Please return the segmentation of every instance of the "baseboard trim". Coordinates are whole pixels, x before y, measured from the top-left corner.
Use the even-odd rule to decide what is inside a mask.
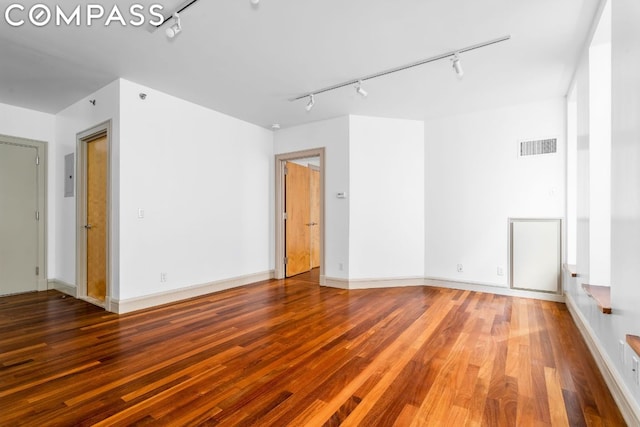
[[[119,314],[123,314],[165,304],[171,303],[224,290],[246,285],[265,280],[273,279],[274,275],[274,270],[268,271],[225,279],[212,282],[168,291],[139,297],[121,300],[115,299],[111,300],[111,307],[112,311]]]
[[[449,289],[466,290],[515,297],[535,299],[565,303],[565,298],[563,295],[553,294],[542,292],[530,291],[486,284],[455,281],[430,277],[424,279],[424,286],[440,287]]]
[[[380,278],[372,279],[373,278],[355,279],[334,278],[330,277],[322,276],[319,283],[323,286],[352,290],[357,289],[364,289],[387,288],[413,286],[424,286],[424,279],[420,277]]]
[[[398,287],[417,286],[424,286],[424,278],[420,277],[399,277],[397,278],[379,278],[349,279],[349,289],[361,289],[384,288]]]
[[[77,297],[77,287],[74,285],[58,279],[48,279],[48,289],[54,289],[59,291],[67,295],[71,296],[75,298]]]
[[[633,398],[633,395],[618,372],[615,368],[613,363],[606,352],[601,346],[595,333],[582,313],[576,305],[571,295],[566,294],[566,305],[574,321],[585,341],[612,395],[626,422],[630,426],[640,426],[640,408]]]
[[[323,286],[335,288],[349,290],[349,280],[341,278],[336,278],[321,276],[320,281],[320,285]]]
[[[324,286],[349,290],[399,287],[412,286],[427,286],[481,292],[516,297],[536,299],[565,303],[565,297],[562,295],[516,289],[487,284],[468,282],[462,282],[430,277],[425,278],[419,277],[384,278],[374,279],[349,279],[320,276],[320,284]]]

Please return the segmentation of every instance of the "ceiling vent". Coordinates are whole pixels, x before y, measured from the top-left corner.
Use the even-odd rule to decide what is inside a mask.
[[[557,138],[552,139],[544,139],[540,140],[524,141],[520,142],[520,148],[519,153],[520,157],[557,153]]]

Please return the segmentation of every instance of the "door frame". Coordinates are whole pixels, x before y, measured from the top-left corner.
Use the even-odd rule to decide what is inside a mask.
[[[285,203],[285,166],[287,161],[289,161],[311,157],[320,157],[320,273],[321,281],[324,276],[325,267],[324,262],[325,234],[325,147],[311,149],[300,151],[275,155],[275,235],[275,266],[274,277],[277,279],[285,279],[286,272],[284,261],[285,255],[285,225],[284,221]]]
[[[106,311],[111,311],[111,301],[112,297],[111,280],[111,208],[112,204],[111,195],[111,151],[112,121],[108,120],[77,134],[76,139],[76,247],[76,271],[77,297],[98,306],[103,307]],[[106,171],[107,188],[106,213],[106,294],[104,303],[87,295],[87,231],[84,227],[87,217],[87,144],[91,141],[106,135],[107,158]]]
[[[35,148],[39,161],[37,172],[37,194],[39,219],[37,235],[38,233],[37,261],[38,265],[33,267],[39,267],[37,282],[37,291],[46,291],[48,288],[47,258],[48,254],[47,248],[48,240],[47,242],[48,196],[47,178],[48,172],[48,167],[47,156],[48,146],[48,142],[0,134],[0,142],[12,145],[22,146],[30,148]]]

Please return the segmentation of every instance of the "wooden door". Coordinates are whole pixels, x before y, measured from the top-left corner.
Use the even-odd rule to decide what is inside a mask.
[[[320,266],[320,173],[318,169],[310,167],[310,238],[310,256],[311,268],[316,268]]]
[[[34,291],[38,289],[37,273],[38,259],[38,182],[36,158],[38,150],[34,147],[0,142],[0,295],[4,295]]]
[[[287,278],[310,270],[310,201],[309,168],[288,161],[286,165],[287,171],[285,178],[285,210],[286,214],[285,227],[285,252],[287,259],[285,274]]]
[[[86,143],[86,156],[87,186],[86,203],[87,221],[85,226],[86,232],[86,262],[87,296],[101,302],[105,302],[107,282],[107,148],[107,136],[105,135]]]

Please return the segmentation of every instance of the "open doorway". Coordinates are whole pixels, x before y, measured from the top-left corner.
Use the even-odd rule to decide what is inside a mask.
[[[276,157],[276,266],[275,277],[279,279],[315,271],[320,278],[324,275],[324,148],[316,149],[278,155]]]

